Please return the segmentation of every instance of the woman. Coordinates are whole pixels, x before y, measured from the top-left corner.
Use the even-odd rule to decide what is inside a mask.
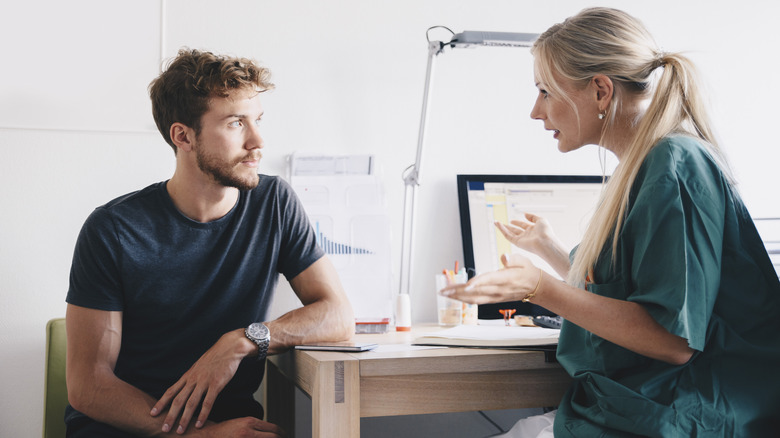
[[[542,33],[532,48],[538,97],[530,115],[552,131],[562,153],[595,143],[620,159],[584,237],[570,259],[543,218],[532,215],[499,228],[514,245],[538,254],[568,282],[559,282],[519,255],[506,256],[505,269],[475,277],[464,286],[449,286],[441,293],[471,303],[529,300],[564,317],[557,358],[574,379],[554,417],[555,437],[676,436],[775,437],[779,429],[774,420],[780,413],[780,284],[759,236],[736,190],[712,132],[690,61],[681,55],[661,52],[641,23],[627,14],[613,9],[590,8]]]

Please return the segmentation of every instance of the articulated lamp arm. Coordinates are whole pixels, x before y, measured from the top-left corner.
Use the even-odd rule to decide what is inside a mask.
[[[422,109],[415,163],[407,168],[404,174],[403,179],[405,185],[404,200],[404,212],[402,230],[402,242],[399,293],[396,312],[396,328],[407,329],[411,326],[411,319],[409,307],[409,295],[411,287],[411,271],[413,255],[414,230],[417,190],[420,184],[420,177],[425,139],[425,129],[429,112],[430,96],[435,57],[444,52],[445,47],[458,48],[464,48],[476,46],[530,47],[539,34],[524,33],[465,31],[454,35],[449,42],[433,41],[428,40],[428,57]]]

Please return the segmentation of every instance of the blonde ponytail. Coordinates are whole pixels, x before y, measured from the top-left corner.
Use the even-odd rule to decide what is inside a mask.
[[[695,68],[687,58],[679,54],[664,53],[657,49],[653,40],[640,22],[624,12],[607,8],[590,8],[552,27],[535,42],[532,52],[536,58],[540,76],[548,87],[561,90],[552,72],[575,82],[585,83],[598,74],[608,75],[615,85],[615,94],[608,110],[609,116],[602,133],[602,139],[609,134],[624,97],[630,93],[652,95],[648,106],[638,123],[635,136],[625,148],[618,165],[606,185],[599,206],[591,220],[573,261],[567,281],[574,286],[582,287],[587,280],[594,281],[593,268],[610,243],[614,263],[618,240],[627,211],[630,191],[642,164],[650,151],[662,138],[674,134],[690,135],[701,139],[731,181],[725,160],[716,143],[701,92],[698,87]],[[653,74],[661,67],[660,74]]]

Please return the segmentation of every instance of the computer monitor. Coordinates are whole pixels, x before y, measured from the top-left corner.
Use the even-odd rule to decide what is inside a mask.
[[[503,267],[500,260],[501,255],[507,253],[520,253],[530,258],[534,264],[555,277],[560,278],[550,266],[539,257],[511,245],[494,225],[495,220],[506,223],[514,219],[523,219],[526,212],[545,217],[568,251],[578,244],[598,203],[603,185],[603,178],[598,176],[545,175],[457,175],[457,182],[464,260],[470,278],[477,274],[498,270]],[[479,319],[496,319],[504,317],[497,310],[507,308],[516,310],[516,315],[554,315],[545,309],[533,304],[518,301],[506,303],[479,305]]]

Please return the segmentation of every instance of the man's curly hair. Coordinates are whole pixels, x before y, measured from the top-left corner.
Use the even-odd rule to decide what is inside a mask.
[[[201,128],[201,117],[208,109],[209,99],[216,97],[227,97],[234,90],[250,89],[259,92],[273,89],[274,85],[270,81],[270,70],[257,65],[252,59],[216,55],[210,52],[191,49],[181,49],[176,57],[171,60],[164,72],[150,83],[149,88],[154,120],[165,141],[177,152],[170,136],[170,128],[173,123],[181,123],[191,128],[199,135]]]

